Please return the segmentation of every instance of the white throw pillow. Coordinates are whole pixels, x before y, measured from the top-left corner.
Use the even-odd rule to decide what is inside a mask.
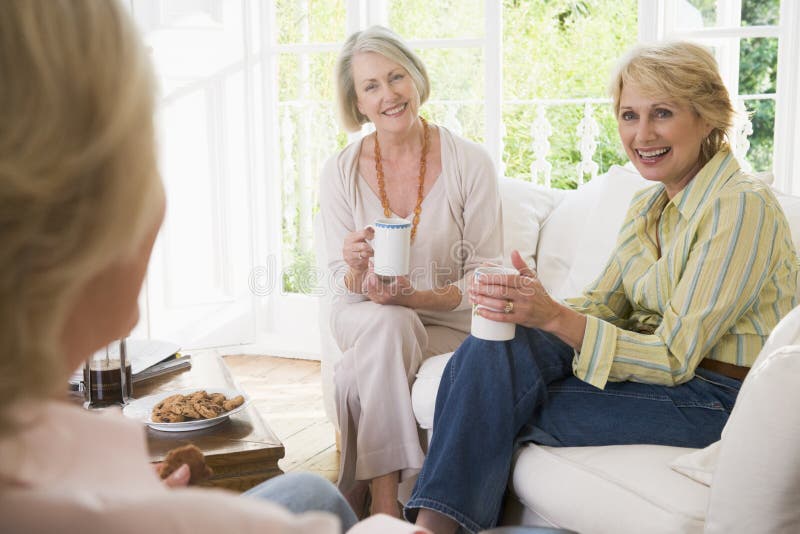
[[[554,208],[564,197],[565,191],[552,189],[518,179],[508,178],[501,178],[499,184],[503,213],[503,230],[504,242],[503,261],[505,265],[511,266],[510,255],[512,250],[518,250],[522,257],[531,268],[536,268],[536,253],[541,225]]]
[[[555,291],[560,288],[566,278],[575,256],[575,251],[580,234],[584,230],[586,214],[594,208],[594,197],[602,187],[605,174],[582,186],[579,190],[567,191],[563,200],[544,222],[541,229],[536,257],[538,276],[544,286],[554,297],[561,298]]]
[[[710,487],[717,464],[722,441],[727,439],[728,427],[739,425],[736,421],[744,397],[741,392],[727,424],[722,433],[723,440],[718,441],[705,448],[680,456],[671,463],[670,467],[674,470]],[[800,346],[800,305],[790,312],[776,325],[761,351],[742,387],[742,393],[751,387],[750,383],[756,380],[760,367],[771,358],[772,354],[785,347]],[[777,407],[782,404],[780,397],[783,393],[776,389],[772,392],[775,396],[773,401]],[[800,381],[800,376],[793,378]]]
[[[706,486],[710,486],[712,482],[714,469],[715,469],[720,445],[722,441],[717,441],[705,448],[696,450],[678,457],[670,464],[670,468],[677,472],[686,476]]]
[[[749,374],[739,394],[735,408],[725,428],[711,488],[705,533],[800,532],[800,429],[800,345],[790,345],[771,352]]]
[[[644,179],[633,169],[614,165],[606,173],[595,178],[565,198],[544,223],[540,236],[537,256],[539,278],[555,298],[579,296],[583,290],[604,268],[616,243],[616,238],[632,198],[637,191],[652,184]]]

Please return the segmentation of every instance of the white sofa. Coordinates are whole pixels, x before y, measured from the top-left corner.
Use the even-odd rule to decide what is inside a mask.
[[[768,347],[781,349],[769,354],[765,348],[743,387],[742,396],[726,429],[722,443],[700,451],[674,447],[640,445],[572,448],[554,448],[528,444],[518,455],[510,482],[511,493],[503,523],[562,527],[585,533],[766,532],[800,532],[800,418],[800,392],[791,382],[800,383],[800,352],[800,310],[795,310],[773,335]],[[633,193],[649,184],[631,169],[616,166],[575,191],[553,190],[516,180],[502,179],[500,186],[504,215],[505,259],[515,247],[536,269],[546,288],[556,297],[574,296],[599,273],[606,262]],[[420,427],[431,433],[436,394],[441,375],[451,353],[428,358],[420,368],[411,392],[414,409]],[[334,423],[332,367],[341,355],[330,334],[327,298],[321,304],[323,394],[328,415]],[[791,224],[796,247],[800,238],[800,198],[778,195]],[[318,258],[323,258],[321,245],[317,243]]]

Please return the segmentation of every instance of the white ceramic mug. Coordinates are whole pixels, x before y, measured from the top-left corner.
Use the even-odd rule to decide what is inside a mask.
[[[395,218],[386,218],[384,219],[377,219],[373,225],[367,225],[374,230],[373,248],[374,252],[373,263],[375,274],[383,276],[404,276],[409,274],[411,222],[405,219]]]
[[[473,305],[473,309],[471,327],[471,334],[475,337],[486,340],[495,341],[505,341],[513,339],[515,335],[516,324],[512,323],[494,321],[483,317],[477,314],[477,309],[484,309],[503,313],[502,309],[498,310],[482,305]],[[475,280],[484,275],[501,274],[519,274],[514,268],[497,266],[477,267],[474,273]]]

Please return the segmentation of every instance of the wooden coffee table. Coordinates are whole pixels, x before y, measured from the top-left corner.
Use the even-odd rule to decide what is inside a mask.
[[[285,456],[284,446],[251,404],[244,410],[231,416],[229,420],[207,429],[184,432],[165,432],[147,428],[147,438],[151,461],[156,462],[161,461],[169,450],[192,442],[204,452],[207,464],[214,470],[214,476],[202,485],[244,491],[267,479],[283,473],[276,462]],[[172,390],[190,388],[238,388],[221,358],[211,354],[192,356],[192,368],[134,384],[133,394],[134,398]]]

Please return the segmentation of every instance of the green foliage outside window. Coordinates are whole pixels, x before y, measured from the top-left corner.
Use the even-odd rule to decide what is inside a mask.
[[[469,38],[482,37],[484,33],[484,0],[390,0],[389,5],[388,22],[390,27],[407,40],[422,39]]]
[[[296,250],[292,258],[292,262],[289,267],[283,270],[282,278],[284,291],[288,293],[293,293],[308,294],[312,292],[317,284],[315,256],[312,250]]]
[[[343,42],[346,37],[346,16],[344,0],[276,0],[275,5],[275,18],[278,30],[277,44],[288,44],[314,42]],[[307,33],[308,39],[302,37]]]
[[[740,45],[739,94],[772,94],[776,93],[778,40],[774,38],[754,38],[750,39],[741,39]],[[753,134],[749,137],[750,149],[747,154],[747,159],[755,170],[767,170],[772,168],[774,142],[775,100],[747,100],[746,105],[753,127]]]
[[[503,91],[505,100],[603,98],[608,96],[607,87],[610,75],[617,60],[637,39],[637,0],[558,0],[504,0],[503,5]],[[576,166],[580,160],[576,128],[583,114],[583,105],[549,106],[546,115],[552,126],[551,148],[547,158],[552,165],[552,186],[558,188],[575,188],[577,181]],[[529,105],[506,104],[502,110],[506,132],[503,158],[507,176],[530,179],[530,164],[534,160],[530,127],[537,111]],[[609,104],[596,104],[594,116],[601,128],[594,159],[603,173],[612,165],[624,163],[627,159],[618,139],[616,123]]]

